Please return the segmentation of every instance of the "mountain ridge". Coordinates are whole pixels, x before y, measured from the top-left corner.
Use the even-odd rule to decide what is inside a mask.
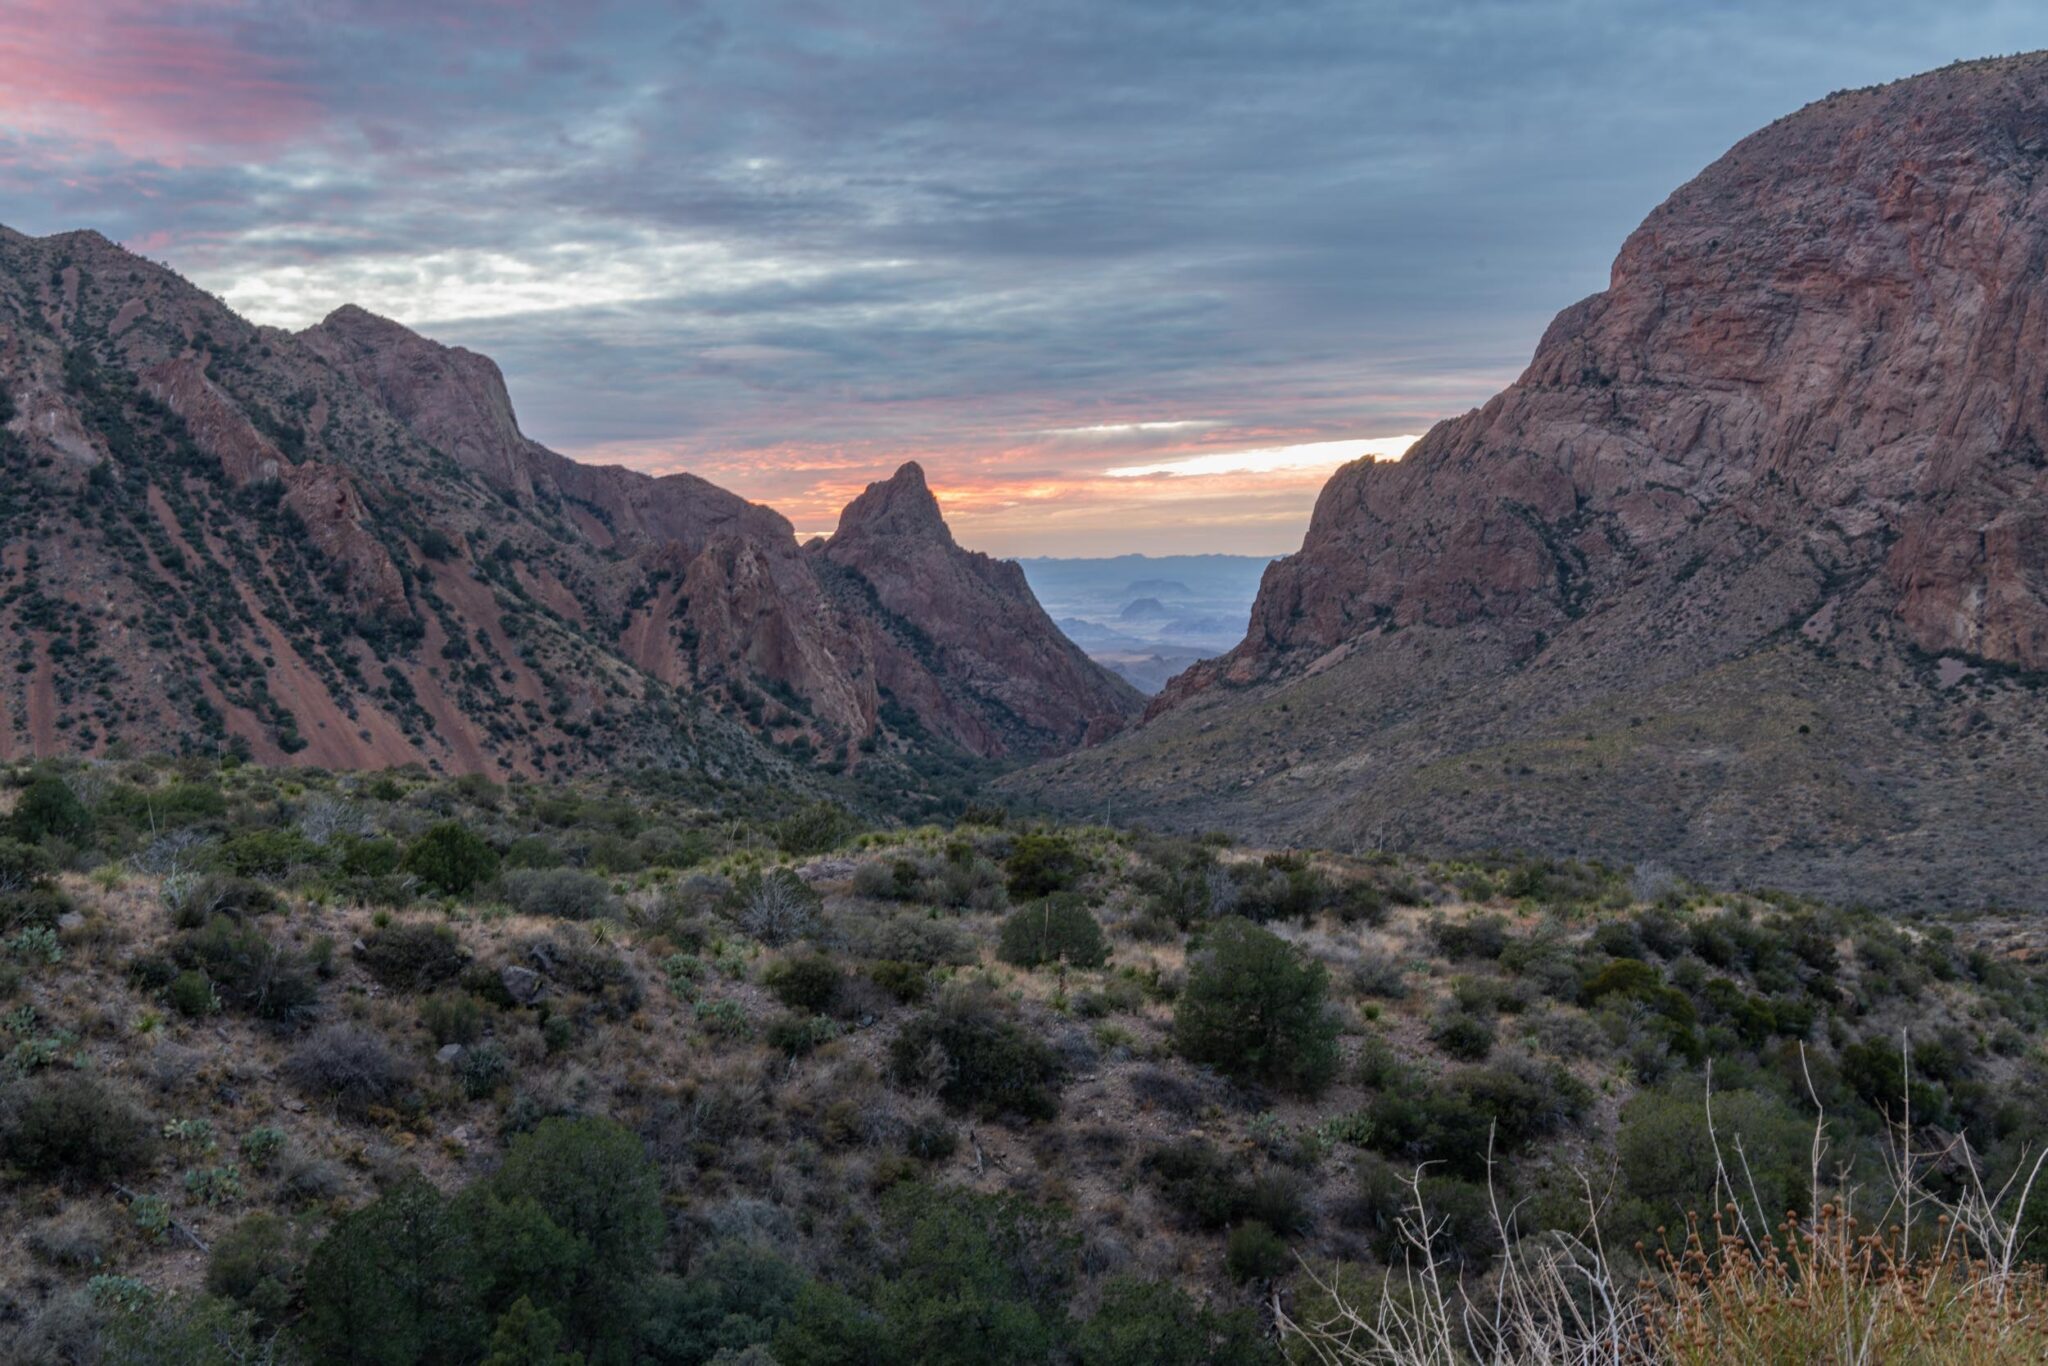
[[[253,326],[183,280],[88,231],[37,238],[0,234],[0,383],[7,396],[0,458],[0,621],[17,630],[16,672],[0,688],[0,751],[11,754],[191,746],[241,748],[260,760],[362,767],[405,762],[506,776],[627,762],[766,770],[914,762],[927,751],[987,758],[1042,754],[1112,730],[1139,709],[1138,695],[1084,658],[1031,603],[1010,605],[1030,636],[1012,665],[1040,699],[1036,712],[1019,712],[986,677],[943,677],[902,643],[905,621],[827,583],[782,516],[686,473],[659,477],[577,463],[525,437],[496,364],[349,305],[297,333]],[[938,536],[924,552],[982,584],[975,600],[1027,591],[1019,574],[992,577],[950,539],[933,501]],[[944,634],[952,602],[930,596],[911,606],[914,631]],[[834,579],[884,572],[886,557],[872,556],[867,570],[837,565]]]

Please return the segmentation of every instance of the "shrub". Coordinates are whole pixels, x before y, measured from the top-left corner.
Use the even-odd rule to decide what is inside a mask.
[[[474,1043],[482,1036],[484,1025],[483,1005],[476,997],[464,991],[448,990],[427,997],[421,1004],[421,1021],[437,1045],[459,1044],[466,1045]]]
[[[1429,1082],[1407,1077],[1369,1102],[1366,1113],[1370,1126],[1366,1141],[1378,1151],[1416,1161],[1440,1164],[1449,1175],[1471,1179],[1483,1179],[1489,1148],[1496,1157],[1508,1155],[1577,1118],[1591,1102],[1589,1090],[1562,1068],[1523,1063],[1456,1069]]]
[[[481,1099],[490,1095],[511,1075],[513,1068],[512,1060],[494,1043],[487,1042],[467,1049],[456,1059],[455,1071],[469,1099]]]
[[[791,869],[777,868],[766,872],[750,871],[736,882],[728,900],[735,924],[749,936],[769,946],[779,946],[812,932],[822,907],[822,898]]]
[[[187,970],[177,974],[165,988],[165,998],[174,1010],[189,1018],[202,1018],[221,1010],[222,1004],[210,981],[204,973],[196,970]]]
[[[1088,863],[1068,838],[1058,835],[1033,832],[1018,836],[1004,864],[1008,894],[1018,900],[1035,899],[1070,890],[1088,870]]]
[[[0,892],[12,893],[23,892],[43,885],[53,870],[52,861],[40,848],[12,837],[0,836]]]
[[[485,1274],[510,1289],[526,1289],[561,1317],[578,1344],[614,1344],[638,1322],[631,1309],[638,1285],[653,1266],[666,1232],[658,1172],[637,1135],[604,1118],[549,1118],[513,1142],[502,1167],[485,1182],[477,1240],[486,1257]],[[529,1229],[556,1249],[553,1266],[542,1285],[520,1285],[532,1277],[512,1240],[493,1236],[493,1228],[508,1223],[515,1231]],[[527,1211],[538,1214],[545,1223],[537,1227]]]
[[[1440,1015],[1429,1030],[1431,1040],[1449,1056],[1460,1061],[1475,1062],[1484,1060],[1491,1052],[1496,1040],[1495,1028],[1490,1020],[1467,1010],[1449,1010]]]
[[[469,959],[454,933],[448,926],[420,921],[395,921],[365,936],[358,960],[380,984],[398,991],[424,991],[458,978]]]
[[[281,906],[277,896],[269,889],[247,878],[222,874],[176,875],[164,880],[161,894],[174,926],[181,929],[198,928],[218,914],[239,920],[275,911]]]
[[[789,1014],[771,1020],[763,1035],[770,1048],[793,1057],[805,1056],[838,1036],[839,1028],[832,1020],[816,1015]]]
[[[1432,918],[1428,926],[1430,935],[1445,956],[1455,959],[1498,960],[1509,943],[1505,918],[1496,914],[1471,915],[1462,920],[1452,920],[1441,916]]]
[[[278,878],[297,866],[320,863],[326,857],[324,852],[296,830],[284,829],[245,830],[214,848],[212,860],[217,866],[237,876],[249,878]]]
[[[137,1169],[150,1160],[155,1148],[155,1127],[139,1108],[86,1073],[43,1073],[0,1094],[0,1151],[7,1163],[34,1177],[62,1179],[75,1185],[112,1180]]]
[[[1753,1221],[1761,1215],[1765,1227],[1774,1227],[1788,1211],[1805,1213],[1811,1184],[1810,1162],[1814,1125],[1783,1102],[1765,1093],[1746,1090],[1716,1091],[1712,1097],[1712,1129],[1704,1094],[1689,1090],[1640,1093],[1623,1107],[1615,1148],[1623,1186],[1614,1227],[1626,1237],[1647,1237],[1658,1225],[1680,1226],[1687,1212],[1711,1213],[1716,1202],[1716,1135],[1724,1153],[1742,1153],[1736,1196]]]
[[[814,953],[780,960],[770,965],[763,976],[763,983],[780,1002],[790,1009],[822,1014],[829,1010],[839,995],[844,975],[837,963],[827,955]]]
[[[30,844],[39,844],[52,839],[76,843],[89,837],[93,824],[91,813],[63,779],[46,775],[31,782],[22,794],[8,820],[8,827],[17,839]]]
[[[869,976],[877,986],[903,1004],[915,1004],[925,999],[930,990],[930,970],[925,964],[892,960],[881,960],[869,964],[867,970]]]
[[[255,925],[238,922],[225,915],[215,915],[201,927],[182,936],[172,945],[172,959],[184,969],[203,973],[222,1007],[281,1024],[295,1024],[311,1014],[317,1001],[317,987],[302,957],[283,945],[273,942]]]
[[[1206,1139],[1188,1138],[1165,1145],[1148,1154],[1142,1166],[1148,1178],[1158,1189],[1164,1202],[1193,1228],[1214,1232],[1251,1218],[1281,1232],[1296,1232],[1308,1226],[1308,1212],[1298,1180],[1284,1173],[1270,1172],[1254,1176],[1244,1174],[1242,1161],[1226,1156]]]
[[[246,1216],[213,1243],[204,1279],[207,1293],[231,1300],[254,1314],[258,1322],[271,1327],[281,1322],[293,1305],[299,1261],[292,1244],[289,1226],[274,1214],[259,1212]]]
[[[349,834],[338,836],[334,845],[337,852],[338,869],[345,876],[353,878],[383,878],[399,872],[403,852],[395,839],[386,836],[368,837]]]
[[[1337,1022],[1326,1009],[1327,973],[1321,964],[1302,958],[1281,939],[1239,918],[1217,921],[1207,935],[1176,1010],[1173,1035],[1178,1049],[1193,1061],[1209,1064],[1239,1080],[1268,1083],[1311,1094],[1322,1090],[1337,1068]]]
[[[1099,924],[1077,896],[1056,895],[1013,912],[1002,924],[998,954],[1003,961],[1028,969],[1052,962],[1064,962],[1077,968],[1098,968],[1108,959],[1109,945]]]
[[[1278,1366],[1279,1354],[1262,1339],[1256,1315],[1243,1310],[1218,1313],[1198,1305],[1173,1284],[1119,1277],[1105,1286],[1098,1309],[1074,1334],[1073,1353],[1077,1366]]]
[[[604,880],[588,872],[565,868],[508,871],[500,880],[501,895],[511,908],[521,914],[579,921],[611,917],[617,914],[617,904]]]
[[[1292,1265],[1292,1258],[1283,1240],[1264,1224],[1255,1220],[1244,1223],[1232,1230],[1227,1241],[1225,1259],[1226,1271],[1234,1281],[1270,1280],[1280,1275]]]
[[[373,1105],[384,1105],[395,1099],[410,1081],[410,1070],[390,1050],[381,1037],[355,1024],[335,1024],[324,1028],[307,1038],[287,1059],[283,1068],[286,1077],[302,1090],[335,1103],[343,1112],[360,1115]]]
[[[403,869],[419,878],[426,886],[445,895],[460,896],[495,875],[498,867],[498,855],[489,844],[458,822],[446,821],[430,827],[407,848],[402,861]]]
[[[776,844],[784,853],[798,857],[821,854],[838,847],[859,830],[859,825],[844,809],[830,802],[814,802],[776,824],[774,834]]]
[[[1057,1111],[1057,1092],[1064,1070],[1052,1050],[999,1008],[991,992],[972,986],[960,986],[946,991],[931,1009],[904,1025],[892,1042],[890,1053],[893,1074],[902,1085],[929,1085],[950,1105],[990,1116],[1013,1114],[1032,1120],[1048,1119]]]

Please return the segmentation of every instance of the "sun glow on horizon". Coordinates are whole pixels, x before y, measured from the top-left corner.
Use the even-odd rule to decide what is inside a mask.
[[[1386,437],[1307,443],[1187,456],[1141,465],[1111,467],[1102,472],[1110,478],[1129,479],[1160,476],[1181,477],[1330,469],[1363,457],[1384,461],[1399,460],[1419,438],[1419,433]]]

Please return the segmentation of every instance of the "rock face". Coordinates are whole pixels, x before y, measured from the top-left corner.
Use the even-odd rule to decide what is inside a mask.
[[[974,752],[1012,753],[1045,747],[1033,737],[1053,736],[1053,747],[1065,749],[1113,734],[1140,707],[1141,694],[1093,661],[1061,634],[1030,591],[1020,565],[957,547],[918,464],[908,462],[889,480],[872,484],[845,509],[834,535],[808,549],[811,557],[850,576],[893,629],[875,632],[873,650],[882,684],[903,697],[926,697],[919,713],[951,741]]]
[[[1173,681],[1139,736],[1034,784],[1225,823],[1241,810],[1263,831],[1365,842],[1391,836],[1444,848],[1546,843],[1730,877],[1893,901],[2030,897],[2031,848],[1986,854],[1985,843],[2039,846],[2048,818],[2011,797],[2015,780],[2037,778],[2046,705],[2035,687],[2048,662],[2048,54],[1960,65],[1894,85],[1832,96],[1749,137],[1655,210],[1620,250],[1608,289],[1560,313],[1519,381],[1479,409],[1436,427],[1399,463],[1348,465],[1325,486],[1301,551],[1268,570],[1244,643]],[[1187,764],[1215,737],[1267,735],[1272,747],[1223,785],[1169,791],[1158,765]]]
[[[700,765],[732,777],[915,761],[928,748],[992,757],[1045,754],[1113,729],[1138,711],[1138,697],[1063,641],[1010,566],[956,548],[918,474],[919,507],[901,521],[850,509],[844,557],[805,553],[782,516],[687,474],[659,477],[572,462],[523,436],[497,365],[350,306],[297,335],[252,327],[175,276],[87,232],[35,240],[0,228],[0,628],[17,647],[0,692],[0,755],[188,746],[243,748],[259,759],[353,766],[422,762],[452,770],[515,774],[619,764]]]

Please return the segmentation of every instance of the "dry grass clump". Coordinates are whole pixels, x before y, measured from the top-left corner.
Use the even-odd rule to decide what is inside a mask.
[[[1974,1256],[1969,1237],[1942,1215],[1937,1245],[1914,1252],[1901,1225],[1882,1232],[1861,1230],[1855,1217],[1829,1205],[1811,1223],[1787,1223],[1757,1246],[1717,1225],[1711,1248],[1695,1223],[1681,1252],[1661,1255],[1662,1285],[1648,1289],[1646,1360],[1678,1366],[1716,1366],[1720,1363],[1883,1363],[1887,1366],[1987,1366],[2048,1360],[2048,1278],[2037,1264],[2001,1270],[1998,1247]]]

